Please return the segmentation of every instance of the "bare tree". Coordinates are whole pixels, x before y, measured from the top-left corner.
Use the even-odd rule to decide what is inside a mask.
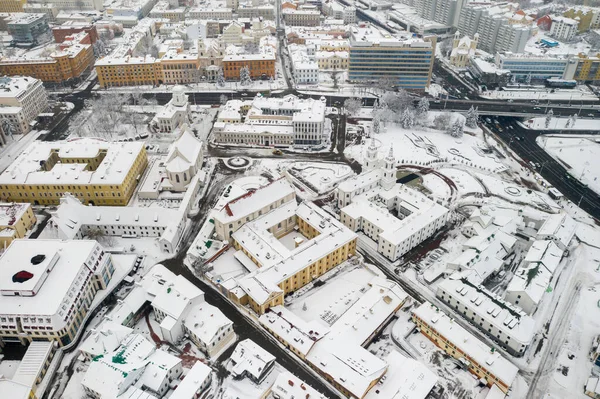
[[[331,79],[333,83],[333,87],[334,89],[338,89],[339,85],[339,72],[335,71],[331,72]]]
[[[378,89],[379,89],[383,92],[393,90],[394,82],[393,78],[388,76],[384,76],[379,79],[376,84]]]
[[[361,109],[362,107],[362,103],[360,99],[356,98],[349,98],[344,101],[344,107],[346,111],[346,113],[350,115],[354,115],[358,113]]]
[[[451,114],[447,112],[445,112],[438,115],[434,118],[433,123],[435,129],[444,131],[449,127],[451,119]]]
[[[4,133],[5,137],[11,137],[15,134],[16,134],[20,133],[17,127],[13,122],[8,119],[4,118],[3,117],[0,121],[1,128]]]

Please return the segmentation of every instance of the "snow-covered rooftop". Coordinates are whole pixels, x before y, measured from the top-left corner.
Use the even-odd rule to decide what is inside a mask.
[[[280,373],[271,388],[271,393],[274,398],[283,399],[300,399],[304,398],[317,399],[326,399],[326,396],[320,393],[288,371],[285,371]]]
[[[330,335],[343,337],[344,342],[353,345],[364,345],[378,328],[387,320],[393,316],[406,300],[408,296],[396,283],[381,277],[375,277],[369,283],[370,288],[332,325]]]
[[[18,98],[22,97],[25,93],[40,81],[36,78],[15,76],[16,77],[4,77],[0,78],[0,98]]]
[[[525,264],[535,264],[533,265],[542,264],[552,275],[558,266],[563,255],[563,251],[552,241],[547,240],[543,241],[534,241],[529,250],[524,260]]]
[[[214,216],[225,224],[231,221],[240,219],[257,211],[279,199],[282,199],[288,195],[295,192],[293,187],[284,179],[279,179],[254,191],[248,192],[237,198],[229,202]]]
[[[197,361],[194,365],[188,372],[183,380],[177,387],[169,398],[170,399],[188,399],[195,398],[198,391],[204,383],[211,375],[212,369],[200,361]]]
[[[479,364],[479,367],[483,368],[510,387],[514,381],[519,370],[517,367],[501,356],[501,354],[486,345],[433,305],[428,302],[425,302],[413,311],[414,315],[426,323],[465,354]]]
[[[93,184],[103,185],[110,184],[121,184],[127,176],[140,152],[144,151],[144,142],[124,142],[114,143],[92,138],[81,138],[60,142],[53,142],[35,141],[20,154],[14,161],[0,176],[0,184],[59,184],[63,185],[72,184],[78,185]],[[53,152],[57,152],[60,158],[73,158],[84,159],[98,156],[103,150],[107,154],[95,170],[86,170],[87,163],[56,163],[51,170],[45,171],[39,164],[48,161]]]
[[[546,236],[548,237],[552,237],[564,247],[566,248],[569,244],[575,233],[576,227],[576,221],[566,213],[559,213],[557,214],[553,214],[547,218],[538,231],[538,237]]]
[[[120,225],[141,227],[162,228],[169,230],[176,230],[184,215],[182,211],[161,207],[130,207],[126,208],[117,206],[96,206],[92,207],[83,205],[79,199],[67,193],[60,201],[60,205],[53,214],[52,222],[59,228],[61,238],[72,239],[76,238],[83,227],[90,228],[111,225]]]
[[[189,330],[204,343],[208,344],[214,341],[218,334],[220,334],[227,326],[232,325],[232,321],[225,316],[220,309],[205,302],[203,302],[192,308],[185,319],[185,327]]]
[[[121,344],[123,340],[134,331],[130,328],[112,321],[105,321],[100,326],[95,329],[91,330],[87,336],[83,341],[78,348],[80,351],[88,354],[93,357],[102,354],[107,354],[116,350]]]
[[[387,370],[387,363],[378,358],[367,350],[358,345],[347,342],[337,336],[334,337],[329,335],[317,342],[305,359],[331,378],[355,397],[362,398],[367,392],[374,381],[379,380]]]
[[[478,319],[484,320],[488,323],[494,326],[497,331],[502,332],[503,336],[507,336],[527,346],[533,338],[535,331],[535,320],[529,316],[520,308],[511,304],[500,297],[494,294],[482,286],[476,287],[462,280],[449,278],[439,284],[438,289],[444,291],[462,306],[469,309],[477,315]]]
[[[79,285],[77,279],[84,265],[100,248],[96,241],[85,240],[69,241],[36,239],[32,240],[21,239],[13,241],[0,259],[0,313],[12,315],[45,315],[57,320],[53,316],[63,313],[63,317],[58,317],[64,322],[67,313],[61,310],[61,305],[68,309],[75,298],[70,298],[67,294],[69,290]],[[28,280],[21,282],[12,278],[22,272],[32,275]],[[23,295],[13,295],[18,291]]]
[[[245,372],[251,374],[255,379],[259,379],[264,371],[277,358],[259,346],[250,339],[246,339],[238,343],[230,358],[235,364],[231,372],[235,375],[243,375]]]
[[[0,203],[0,226],[11,226],[22,218],[24,214],[32,205],[28,203]]]
[[[329,328],[314,320],[306,322],[281,305],[273,307],[259,318],[260,323],[267,329],[280,337],[298,353],[306,356],[315,343],[322,338],[329,332]]]
[[[12,379],[16,382],[33,388],[35,386],[39,383],[37,380],[39,378],[46,367],[46,363],[51,353],[56,345],[56,343],[52,341],[35,341],[31,342]]]
[[[184,277],[179,275],[165,283],[159,290],[152,302],[152,306],[160,310],[169,316],[176,320],[180,319],[187,307],[198,297],[203,297],[204,293]]]
[[[198,158],[202,155],[202,147],[203,143],[197,139],[189,128],[184,128],[182,133],[180,136],[171,146],[165,162],[166,171],[174,173],[185,171],[197,163]]]
[[[425,399],[438,381],[438,377],[422,363],[416,360],[407,357],[395,350],[392,350],[385,359],[388,365],[388,369],[385,375],[385,380],[380,382],[372,389],[368,393],[364,399]]]

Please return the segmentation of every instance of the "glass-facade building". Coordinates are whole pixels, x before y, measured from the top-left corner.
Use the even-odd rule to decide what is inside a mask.
[[[434,43],[415,38],[404,40],[382,35],[374,28],[370,28],[367,32],[363,32],[364,28],[355,28],[350,43],[348,79],[354,82],[377,82],[383,79],[390,79],[394,85],[407,89],[413,89],[422,90],[429,86],[431,78],[431,74],[434,57]]]

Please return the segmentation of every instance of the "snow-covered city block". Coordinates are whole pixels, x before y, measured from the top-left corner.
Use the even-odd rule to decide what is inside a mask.
[[[0,399],[527,399],[600,398],[600,11],[599,0],[573,1],[313,0],[0,0]]]

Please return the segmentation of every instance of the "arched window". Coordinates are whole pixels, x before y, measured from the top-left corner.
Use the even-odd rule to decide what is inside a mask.
[[[175,175],[176,179],[176,182],[179,183],[180,183],[180,178],[178,174]]]

